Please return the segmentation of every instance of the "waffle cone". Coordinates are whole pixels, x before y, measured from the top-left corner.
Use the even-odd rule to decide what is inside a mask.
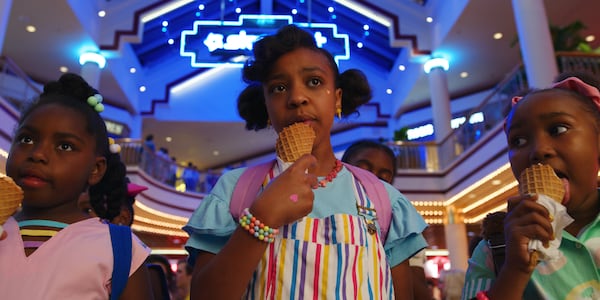
[[[294,162],[303,155],[311,153],[315,137],[316,137],[314,130],[306,123],[295,123],[283,129],[279,134],[276,144],[276,150],[277,156],[285,162]]]
[[[19,186],[8,176],[3,176],[5,177],[0,177],[0,225],[5,223],[8,218],[15,212],[20,205],[22,201],[23,197],[23,192]]]
[[[537,164],[526,169],[521,173],[519,181],[519,193],[522,194],[534,193],[539,194],[543,194],[560,203],[562,202],[565,194],[565,190],[562,181],[555,173],[551,166],[547,165]]]

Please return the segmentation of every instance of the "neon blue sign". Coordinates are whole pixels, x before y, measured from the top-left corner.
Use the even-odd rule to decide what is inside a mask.
[[[225,64],[242,67],[247,58],[251,56],[253,43],[263,35],[273,34],[281,27],[292,23],[313,33],[316,42],[318,46],[327,50],[333,55],[336,62],[349,59],[349,38],[347,34],[338,33],[336,24],[324,23],[293,23],[292,16],[270,15],[241,15],[237,21],[216,21],[198,20],[193,23],[193,29],[181,31],[180,48],[180,56],[185,57],[190,57],[192,67],[209,68]]]

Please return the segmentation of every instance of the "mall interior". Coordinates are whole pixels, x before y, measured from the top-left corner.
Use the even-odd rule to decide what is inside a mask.
[[[394,186],[410,200],[429,225],[424,234],[428,243],[426,273],[436,279],[442,269],[467,269],[469,241],[479,235],[483,218],[491,212],[506,211],[506,199],[517,194],[517,184],[509,166],[503,124],[512,97],[528,89],[548,86],[560,72],[578,70],[600,75],[600,52],[594,35],[600,34],[600,21],[595,14],[600,8],[600,2],[579,0],[486,1],[470,0],[277,0],[96,0],[90,1],[68,0],[42,1],[28,0],[0,0],[0,42],[2,70],[0,74],[0,174],[4,171],[20,106],[40,93],[42,85],[68,71],[80,74],[103,94],[106,110],[102,113],[110,133],[122,147],[121,157],[127,166],[127,174],[132,182],[149,188],[136,196],[133,230],[154,252],[176,260],[187,255],[183,247],[188,236],[181,228],[221,174],[232,168],[247,166],[273,158],[276,135],[273,131],[247,132],[235,108],[236,95],[244,88],[239,72],[257,38],[291,22],[314,33],[316,40],[334,55],[341,70],[355,67],[364,71],[373,87],[373,99],[355,115],[336,122],[332,131],[333,148],[340,157],[347,146],[360,139],[374,139],[394,149],[398,163]],[[581,37],[576,48],[557,48],[556,27]],[[148,158],[141,155],[145,139],[153,135],[155,144],[169,153],[152,153]],[[186,184],[182,176],[189,167],[198,173],[195,182]],[[577,3],[590,9],[577,9]]]

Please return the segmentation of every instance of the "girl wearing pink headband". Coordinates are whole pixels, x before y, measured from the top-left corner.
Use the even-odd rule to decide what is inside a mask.
[[[598,189],[598,173],[600,157],[600,92],[597,88],[576,77],[568,77],[546,89],[533,91],[523,97],[513,98],[513,107],[505,122],[509,159],[514,177],[518,178],[522,171],[531,165],[540,164],[550,165],[561,180],[565,188],[565,195],[561,203],[555,203],[552,212],[564,211],[567,220],[563,226],[556,227],[555,217],[537,194],[520,195],[508,198],[508,212],[504,222],[504,246],[505,262],[494,269],[491,247],[483,240],[475,250],[470,260],[463,291],[463,299],[598,299],[600,295],[600,278],[597,271],[600,266],[600,203]],[[557,248],[556,255],[531,265],[530,240],[538,240],[546,247],[554,241]]]

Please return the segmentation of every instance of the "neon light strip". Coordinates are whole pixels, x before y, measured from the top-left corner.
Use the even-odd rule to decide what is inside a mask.
[[[391,26],[391,21],[389,18],[385,18],[374,12],[362,6],[351,1],[345,0],[335,0],[335,2],[340,4],[344,6],[377,22],[384,26],[389,27]]]
[[[156,9],[142,15],[141,20],[142,24],[150,21],[178,8],[194,1],[196,0],[180,0],[178,1],[172,1],[169,3]]]
[[[149,207],[143,204],[139,201],[136,201],[135,204],[138,207],[143,210],[155,215],[166,218],[171,219],[175,221],[180,221],[186,223],[187,223],[188,219],[188,218],[175,215],[166,213],[163,212]]]
[[[134,220],[149,224],[156,226],[169,228],[172,229],[181,229],[185,223],[181,224],[177,224],[160,221],[158,221],[148,218],[135,215]]]
[[[349,49],[349,34],[342,34],[338,33],[338,29],[336,24],[322,23],[296,23],[297,26],[308,28],[326,28],[331,29],[333,33],[333,37],[343,39],[344,41],[344,48],[346,53],[343,55],[338,55],[334,56],[334,59],[338,65],[340,59],[347,60],[350,58]]]
[[[173,230],[161,229],[145,226],[136,224],[132,224],[132,229],[139,231],[148,232],[157,234],[173,236],[182,237],[188,237],[188,234],[182,230],[178,231]]]
[[[229,63],[225,62],[211,63],[196,63],[196,52],[189,52],[185,51],[186,37],[189,35],[193,36],[198,34],[199,27],[203,25],[222,26],[239,26],[243,25],[245,19],[263,20],[266,22],[273,22],[273,20],[282,20],[287,21],[290,25],[292,22],[292,16],[270,15],[240,15],[237,21],[204,20],[194,21],[192,30],[181,30],[180,47],[180,56],[185,57],[191,57],[192,67],[205,67],[207,68],[228,65],[235,66],[240,68],[244,65],[241,63]]]
[[[293,24],[293,18],[289,15],[240,15],[237,21],[203,20],[194,21],[193,25],[191,30],[181,30],[180,47],[180,56],[185,57],[190,57],[192,66],[197,67],[209,68],[224,65],[229,65],[241,68],[243,63],[222,62],[212,63],[200,63],[196,62],[196,51],[185,51],[186,40],[188,35],[193,36],[197,35],[200,26],[237,26],[241,27],[246,19],[251,20],[258,20],[267,23],[274,23],[275,20],[283,20],[289,24]],[[332,30],[334,38],[339,38],[344,40],[344,45],[345,55],[335,55],[334,59],[339,65],[339,60],[342,59],[346,60],[350,58],[349,49],[349,35],[338,33],[337,26],[336,24],[326,23],[294,23],[298,26],[306,28],[326,28]]]
[[[510,164],[506,162],[506,164],[500,167],[495,171],[489,174],[475,183],[468,187],[446,201],[444,202],[444,206],[448,206],[452,204],[472,191],[483,184],[485,184],[499,174],[510,168]]]
[[[515,180],[510,183],[497,190],[483,198],[463,208],[462,213],[466,213],[470,211],[475,208],[476,208],[490,200],[495,197],[517,186],[518,182]]]
[[[476,223],[484,219],[488,214],[500,211],[506,211],[507,207],[507,203],[504,203],[501,205],[491,209],[486,212],[476,216],[472,218],[466,219],[463,221],[466,223]]]

